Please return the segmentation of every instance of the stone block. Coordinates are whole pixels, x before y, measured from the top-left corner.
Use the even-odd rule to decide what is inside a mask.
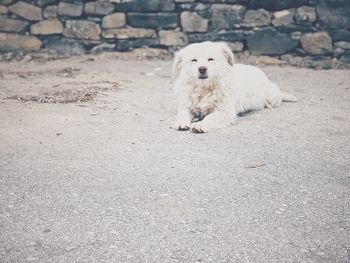
[[[317,17],[315,8],[307,6],[303,6],[296,9],[295,20],[297,24],[311,23],[315,22]]]
[[[116,50],[121,51],[126,51],[135,48],[154,47],[158,47],[160,46],[160,42],[158,38],[137,38],[139,39],[135,39],[129,40],[125,39],[117,40],[116,45]]]
[[[100,39],[101,30],[98,24],[94,22],[85,20],[67,20],[63,32],[64,37],[72,38],[85,39],[92,40],[96,40]]]
[[[103,1],[98,1],[94,2],[91,2],[85,3],[84,10],[85,14],[90,15],[107,15],[113,12],[114,10],[114,5],[111,3]]]
[[[203,18],[196,13],[197,12],[191,12],[185,11],[181,13],[181,25],[184,32],[206,32],[208,29],[208,20]]]
[[[58,54],[67,55],[80,55],[85,53],[85,48],[81,40],[68,39],[61,37],[57,36],[54,36],[49,38],[44,41],[43,46],[45,49],[52,50],[58,53]]]
[[[178,25],[178,17],[177,13],[158,13],[160,14],[154,13],[128,13],[127,16],[127,24],[133,27],[154,28],[164,28],[162,29],[176,28]]]
[[[13,3],[15,1],[13,0],[0,0],[0,4],[3,5],[8,5]]]
[[[58,14],[59,16],[78,17],[82,15],[83,11],[83,4],[79,2],[77,3],[60,2],[58,6]]]
[[[18,19],[14,19],[10,18],[0,17],[0,31],[9,32],[16,32],[18,33],[23,32],[28,28],[29,24],[28,22]]]
[[[295,11],[294,9],[290,9],[288,10],[278,11],[274,13],[274,18],[272,22],[272,24],[276,27],[287,27],[293,24],[294,22],[294,17]]]
[[[46,5],[51,5],[57,2],[56,0],[37,0],[36,2],[38,6],[43,7],[48,6]]]
[[[55,5],[50,5],[46,7],[45,7],[43,11],[43,16],[46,18],[53,18],[57,17],[57,11],[58,7]]]
[[[263,9],[258,9],[260,10],[249,10],[245,13],[243,22],[243,26],[248,27],[255,27],[266,26],[270,24],[271,22],[271,18],[269,14],[270,13]]]
[[[332,30],[330,33],[333,40],[334,41],[346,41],[350,42],[350,31],[345,29],[340,29],[338,30]]]
[[[213,4],[211,8],[212,14],[212,20],[211,18],[212,26],[216,29],[227,29],[234,28],[236,24],[237,25],[241,24],[243,20],[245,9],[245,7],[241,5],[216,4]]]
[[[125,12],[153,12],[170,11],[174,11],[175,9],[175,4],[173,0],[146,0],[148,1],[142,0],[130,0],[128,1],[122,1],[118,4],[117,9],[118,11]]]
[[[226,42],[228,46],[229,46],[232,51],[233,52],[235,53],[243,51],[244,47],[244,44],[241,42]]]
[[[31,28],[31,34],[36,35],[46,35],[57,34],[61,34],[63,30],[63,26],[59,20],[57,19],[53,19],[51,20],[44,20],[32,25]]]
[[[321,0],[318,4],[316,8],[317,13],[318,17],[317,21],[324,27],[333,29],[336,28],[349,28],[350,22],[350,1],[346,0],[341,0],[337,2]]]
[[[233,30],[231,31],[222,31],[218,32],[218,40],[229,42],[242,41],[245,39],[247,34],[250,34],[250,31],[237,30]]]
[[[182,32],[179,32],[167,30],[161,30],[160,32],[159,30],[160,43],[161,45],[170,46],[184,46],[188,44],[188,39],[186,34]]]
[[[309,4],[313,2],[315,2],[311,0],[251,0],[249,5],[254,9],[261,8],[263,8],[270,11],[278,11],[286,9],[295,8],[300,6]]]
[[[349,50],[350,48],[350,42],[340,41],[339,42],[335,42],[334,45],[336,47],[341,48],[347,50]]]
[[[299,41],[295,40],[288,34],[278,32],[272,28],[266,28],[253,34],[247,38],[247,43],[248,49],[254,53],[260,54],[273,55],[281,55],[291,51],[298,46]]]
[[[207,33],[192,33],[188,34],[188,39],[190,43],[195,43],[207,41],[214,41],[218,40],[218,33],[216,32],[209,32]]]
[[[103,17],[102,22],[102,28],[106,29],[111,28],[119,28],[124,26],[126,22],[126,15],[123,13],[114,13]]]
[[[42,9],[34,5],[32,5],[22,1],[20,1],[16,3],[10,6],[9,5],[9,10],[13,13],[27,20],[32,21],[37,21],[42,20],[41,10]]]
[[[347,64],[350,64],[350,51],[347,51],[346,53],[341,56],[340,61]]]
[[[39,39],[34,36],[30,36],[14,34],[10,33],[0,33],[0,51],[6,51],[4,52],[11,51],[23,50],[26,51],[34,51],[39,50],[42,44],[42,43]]]
[[[324,32],[319,32],[315,33],[310,33],[306,34],[301,37],[301,43],[304,50],[310,54],[315,55],[323,55],[331,52],[332,50],[332,40],[328,33]]]
[[[0,5],[0,15],[5,14],[9,13],[8,12],[8,8],[6,6],[2,5]]]

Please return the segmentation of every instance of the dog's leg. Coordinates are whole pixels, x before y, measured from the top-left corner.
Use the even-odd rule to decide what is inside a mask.
[[[189,101],[185,98],[187,97],[180,97],[178,101],[178,108],[175,123],[174,127],[175,129],[183,131],[184,130],[188,130],[190,127],[191,121],[193,116],[192,115],[190,112],[189,107]]]
[[[192,124],[191,127],[192,132],[199,133],[208,132],[217,129],[229,126],[232,122],[233,123],[236,116],[236,114],[229,111],[217,111],[208,115],[201,121]]]
[[[187,130],[190,128],[191,120],[192,118],[190,113],[188,109],[186,108],[179,108],[177,114],[176,118],[175,125],[174,124],[175,129],[180,130],[180,131]]]

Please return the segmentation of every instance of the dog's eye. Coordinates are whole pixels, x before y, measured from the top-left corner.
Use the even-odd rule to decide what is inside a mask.
[[[209,58],[208,61],[211,62],[209,61],[214,61],[214,59],[213,58]]]
[[[197,59],[192,59],[191,62],[197,62]]]

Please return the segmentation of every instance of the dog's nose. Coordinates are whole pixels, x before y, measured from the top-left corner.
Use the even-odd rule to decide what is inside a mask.
[[[205,74],[207,70],[207,67],[205,66],[200,66],[198,69],[199,73],[201,74]]]

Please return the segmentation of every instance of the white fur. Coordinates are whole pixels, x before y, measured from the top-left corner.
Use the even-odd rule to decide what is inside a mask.
[[[181,50],[176,54],[173,66],[173,75],[175,79],[174,92],[177,102],[178,109],[175,124],[175,128],[179,130],[185,130],[190,129],[194,132],[205,132],[224,127],[233,122],[238,113],[254,110],[259,110],[265,107],[278,107],[284,101],[297,101],[293,95],[282,93],[276,84],[270,81],[264,73],[258,68],[251,66],[239,64],[234,64],[234,58],[233,54],[226,44],[222,43],[204,42],[200,43],[192,44]],[[200,73],[197,69],[202,66],[207,67],[207,79],[199,79]]]

